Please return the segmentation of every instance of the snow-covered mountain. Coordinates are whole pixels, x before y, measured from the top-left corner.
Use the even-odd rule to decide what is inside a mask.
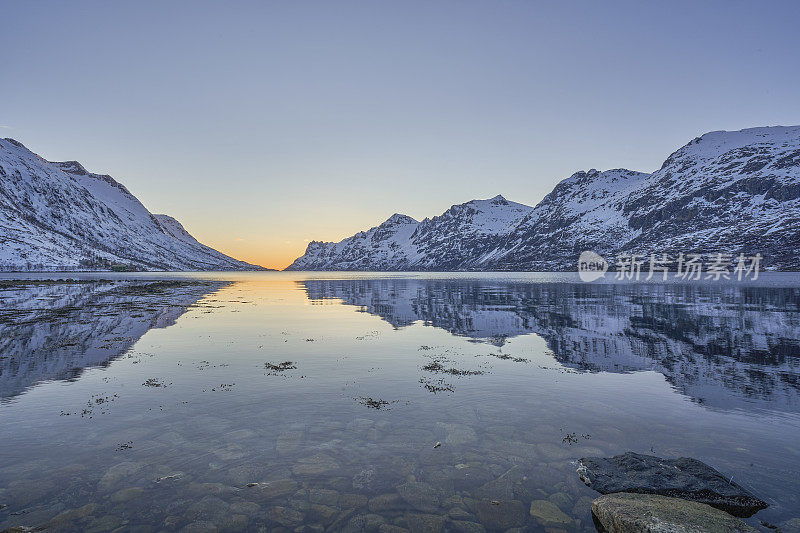
[[[620,254],[701,253],[763,254],[762,266],[773,269],[800,270],[800,126],[752,128],[734,132],[714,131],[695,139],[669,156],[660,169],[650,174],[621,169],[578,172],[558,184],[535,208],[510,202],[500,197],[454,206],[442,215],[419,223],[413,230],[393,235],[390,247],[383,248],[377,263],[372,260],[377,245],[366,238],[358,248],[342,247],[342,243],[312,243],[306,253],[288,268],[298,270],[574,270],[581,250],[594,250],[610,260]]]
[[[78,162],[51,162],[33,153],[14,139],[0,139],[0,270],[77,270],[107,269],[114,266],[146,270],[256,270],[261,268],[232,258],[198,242],[173,218],[163,215],[153,215],[122,185],[109,176],[90,173]]]
[[[580,250],[593,250],[607,257],[619,254],[702,253],[763,254],[766,266],[781,269],[797,269],[800,265],[797,253],[800,247],[800,126],[755,128],[733,132],[712,132],[695,139],[668,157],[660,169],[650,175],[620,171],[578,173],[559,184],[513,232],[486,267],[503,269],[574,268]],[[608,188],[609,176],[626,176]]]
[[[507,235],[533,208],[525,205],[509,201],[499,195],[488,200],[476,200],[453,206],[441,215],[419,222],[405,215],[396,214],[380,225],[336,243],[313,241],[309,244],[305,254],[289,266],[287,270],[457,270],[469,268],[476,260],[492,252],[498,239]]]
[[[388,220],[377,226],[336,243],[328,243],[313,241],[309,243],[305,255],[297,259],[288,269],[301,270],[388,270],[397,269],[399,264],[408,265],[414,252],[409,240],[420,223],[410,217],[395,213]]]
[[[484,257],[492,252],[498,239],[505,237],[523,218],[531,212],[532,207],[509,201],[499,195],[487,200],[475,200],[462,204],[453,206],[440,216],[423,220],[416,229],[412,238],[417,254],[412,267],[423,270],[458,270],[467,269],[482,262]]]

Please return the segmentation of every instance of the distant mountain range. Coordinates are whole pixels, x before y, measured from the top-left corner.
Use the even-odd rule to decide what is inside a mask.
[[[696,138],[669,156],[660,169],[650,174],[621,169],[579,172],[562,181],[535,208],[498,197],[455,205],[439,216],[419,221],[399,213],[377,226],[336,243],[311,241],[304,255],[295,260],[287,270],[462,271],[491,270],[536,271],[575,270],[580,252],[590,249],[612,261],[618,255],[685,254],[762,254],[764,269],[800,271],[800,126],[755,128],[732,132],[712,132]],[[151,214],[125,187],[109,176],[90,173],[77,162],[49,162],[12,139],[0,139],[0,270],[258,270],[262,268],[239,261],[198,242],[173,217]]]
[[[200,243],[189,234],[176,219],[165,215],[153,215],[122,185],[109,176],[90,173],[78,162],[51,162],[33,153],[14,139],[0,139],[0,270],[170,270],[262,270],[264,268],[237,260]]]
[[[622,169],[579,171],[561,182],[535,208],[506,200],[502,196],[455,205],[441,215],[420,222],[397,213],[378,226],[335,243],[311,241],[304,255],[295,260],[287,270],[467,271],[478,270],[549,271],[575,270],[580,251],[592,250],[611,260],[618,255],[685,254],[762,254],[762,267],[774,270],[800,270],[800,126],[755,128],[732,132],[716,131],[699,136],[669,156],[659,170],[649,174]]]

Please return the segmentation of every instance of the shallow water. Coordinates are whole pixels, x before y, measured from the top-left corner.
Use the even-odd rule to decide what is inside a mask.
[[[782,523],[800,514],[800,275],[764,275],[756,284],[582,284],[569,274],[386,274],[306,273],[70,275],[72,282],[0,283],[0,423],[3,429],[0,486],[0,527],[47,524],[54,529],[95,531],[228,530],[362,530],[463,531],[558,528],[593,532],[589,506],[596,493],[582,484],[575,473],[575,460],[584,456],[610,456],[630,450],[667,457],[690,456],[705,461],[771,504],[748,522]]]

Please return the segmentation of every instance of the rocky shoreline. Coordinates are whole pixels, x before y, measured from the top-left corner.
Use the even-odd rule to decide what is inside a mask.
[[[462,492],[447,496],[433,480],[421,481],[412,473],[386,480],[386,472],[363,470],[338,484],[322,486],[317,481],[340,472],[343,465],[330,453],[318,453],[295,462],[286,476],[236,485],[190,482],[180,497],[192,500],[188,523],[177,516],[167,517],[162,525],[168,530],[199,532],[252,530],[252,516],[261,514],[267,522],[257,531],[302,532],[457,533],[544,531],[550,533],[590,530],[592,523],[581,524],[560,509],[570,501],[560,502],[557,493],[546,498],[536,497],[528,505],[516,498],[512,487],[522,479],[515,466],[497,477],[476,464],[456,464],[448,481],[455,488],[469,489],[469,496]],[[750,533],[758,531],[729,512],[748,517],[768,505],[703,462],[691,458],[666,459],[629,452],[609,458],[581,458],[577,474],[587,486],[605,494],[593,500],[583,497],[575,506],[590,507],[595,528],[602,533]],[[1,533],[12,533],[79,528],[98,532],[127,526],[125,522],[94,516],[99,505],[90,504],[67,510],[38,527],[16,526]],[[141,471],[142,465],[125,461],[105,473],[99,483],[110,488]],[[131,487],[110,491],[109,502],[128,506],[142,497],[145,488]],[[164,489],[177,488],[187,475],[181,471],[157,477],[151,483]],[[456,424],[444,428],[446,445],[474,438]],[[287,436],[278,442],[277,453],[286,453],[297,444]],[[792,531],[793,520],[783,526],[764,525],[775,531]],[[240,471],[242,481],[258,471]],[[439,453],[437,445],[430,454]]]
[[[735,517],[749,517],[769,505],[705,463],[693,458],[664,459],[659,457],[628,452],[609,458],[583,458],[579,460],[578,475],[585,484],[604,495],[592,501],[592,516],[598,531],[610,533],[626,533],[647,532],[651,533],[698,532],[740,533],[758,531]]]

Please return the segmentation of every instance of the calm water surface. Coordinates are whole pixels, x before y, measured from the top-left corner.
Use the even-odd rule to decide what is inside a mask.
[[[4,275],[0,284],[0,527],[47,525],[54,530],[119,531],[468,531],[543,530],[594,531],[589,506],[596,493],[582,484],[575,473],[578,457],[615,455],[629,450],[667,457],[692,456],[708,463],[771,504],[748,522],[780,523],[800,515],[800,275],[765,275],[755,284],[582,284],[569,274],[392,274],[302,273],[83,275],[70,273],[71,283],[53,282],[60,276],[42,275],[37,282],[18,282],[22,275]]]

